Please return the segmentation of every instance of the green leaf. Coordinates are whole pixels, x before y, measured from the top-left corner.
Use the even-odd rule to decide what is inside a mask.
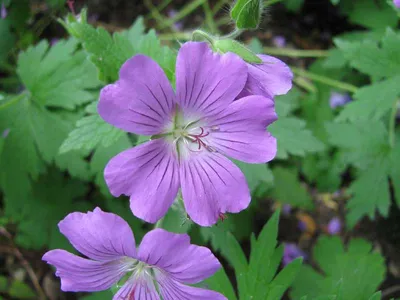
[[[342,52],[345,57],[350,63],[350,65],[361,72],[371,76],[374,78],[379,78],[395,76],[400,74],[400,54],[398,50],[400,49],[400,34],[396,33],[392,30],[388,29],[380,43],[372,40],[368,40],[359,42],[351,42],[340,39],[335,39],[335,43]]]
[[[390,204],[390,196],[388,178],[391,178],[394,184],[396,201],[400,204],[400,187],[398,184],[398,177],[400,145],[399,141],[392,149],[389,145],[388,140],[388,134],[384,125],[382,122],[367,121],[363,122],[359,122],[350,124],[346,123],[327,123],[326,127],[329,134],[331,143],[341,149],[344,153],[348,162],[356,167],[359,171],[356,179],[351,185],[348,192],[353,195],[347,205],[349,211],[346,217],[349,226],[353,227],[362,216],[367,215],[373,219],[376,210],[382,215],[387,216]]]
[[[8,54],[13,47],[15,42],[15,37],[10,28],[10,24],[7,20],[3,19],[0,18],[0,36],[2,37],[0,41],[0,68],[3,63],[4,63],[6,59]]]
[[[400,87],[398,83],[400,82],[400,74],[392,78],[367,86],[365,86],[357,90],[353,97],[354,101],[347,104],[335,120],[340,121],[344,121],[348,120],[352,121],[363,120],[379,120],[387,114],[397,100],[400,93]]]
[[[223,53],[231,52],[236,54],[238,55],[244,60],[250,63],[262,63],[262,60],[254,53],[242,44],[234,40],[228,39],[222,39],[220,40],[216,40],[213,45],[215,49]]]
[[[118,140],[123,135],[123,131],[105,122],[97,113],[96,109],[97,103],[93,103],[88,106],[86,110],[95,114],[93,114],[86,116],[79,120],[76,124],[76,128],[70,132],[67,138],[60,147],[60,153],[65,153],[72,150],[83,149],[91,151],[99,145],[106,147],[110,146]]]
[[[253,29],[257,28],[260,21],[263,9],[263,0],[237,0],[231,11],[231,17],[235,22],[237,28],[242,29]]]
[[[305,187],[302,186],[298,178],[297,171],[278,167],[272,170],[274,176],[274,180],[275,184],[272,192],[273,198],[282,203],[290,204],[296,207],[307,209],[312,209],[314,206],[311,198]]]
[[[99,83],[95,78],[95,69],[87,60],[83,51],[74,52],[78,43],[72,39],[65,41],[60,41],[50,49],[47,41],[42,41],[34,47],[30,47],[19,55],[17,71],[22,81],[31,94],[34,101],[41,105],[60,107],[73,110],[77,105],[89,102],[93,100],[93,94],[87,90],[97,87]]]
[[[284,5],[291,11],[296,12],[300,10],[304,3],[304,0],[284,0]]]
[[[80,209],[84,210],[90,208],[87,204],[81,204],[74,202],[86,193],[87,187],[81,182],[65,178],[61,172],[54,169],[50,169],[48,174],[41,176],[33,186],[32,194],[25,201],[19,220],[16,242],[25,248],[38,249],[48,246],[51,248],[66,248],[71,249],[71,247],[66,239],[62,236],[57,227],[57,223],[72,211],[75,211]]]
[[[308,299],[320,299],[320,297],[332,297],[336,300],[360,300],[369,299],[374,293],[384,278],[385,270],[384,258],[378,253],[371,253],[372,245],[364,240],[360,239],[351,240],[345,252],[343,245],[338,237],[322,237],[318,241],[314,249],[314,257],[324,275],[322,275],[308,266],[304,266],[300,272],[292,287],[291,296],[294,299],[299,299],[308,294]]]
[[[95,183],[100,187],[100,191],[107,197],[112,197],[107,186],[104,179],[104,169],[109,160],[121,152],[128,149],[132,147],[132,144],[129,139],[125,133],[120,136],[121,137],[111,145],[107,147],[101,145],[96,148],[90,162],[90,171],[95,177]]]
[[[351,1],[351,3],[348,13],[350,21],[356,24],[358,24],[371,29],[384,29],[389,26],[394,28],[397,24],[398,20],[396,13],[388,4],[386,0],[377,0],[373,1],[367,0],[358,0],[356,1]]]
[[[113,295],[111,291],[107,290],[108,291],[97,292],[92,294],[88,296],[81,297],[78,299],[83,300],[109,300]]]
[[[8,287],[8,281],[7,277],[3,276],[0,275],[0,291],[1,293],[5,293],[7,291]]]
[[[10,296],[19,299],[34,299],[37,297],[35,293],[28,285],[21,281],[16,280],[12,281],[12,282],[8,292]]]
[[[260,184],[264,184],[262,185],[271,187],[273,183],[273,177],[272,173],[267,164],[249,164],[239,161],[234,160],[234,162],[241,170],[244,174],[250,189],[253,193]]]
[[[304,156],[308,153],[318,152],[324,150],[324,144],[314,137],[314,136],[310,130],[306,129],[306,122],[295,117],[279,117],[277,121],[270,125],[268,128],[272,135],[277,138],[278,144],[278,149],[277,158],[284,159],[288,158],[289,154],[300,156]]]
[[[220,270],[216,272],[213,276],[209,278],[204,281],[212,290],[222,293],[225,296],[230,300],[236,300],[237,298],[233,287],[230,281],[223,268],[220,269]]]

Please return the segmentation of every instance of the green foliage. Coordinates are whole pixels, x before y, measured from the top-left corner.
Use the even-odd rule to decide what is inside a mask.
[[[252,29],[257,28],[260,21],[263,9],[263,0],[237,0],[231,11],[231,18],[235,21],[237,28],[242,29]]]
[[[283,246],[276,248],[279,217],[279,213],[275,213],[261,231],[257,239],[253,235],[251,238],[251,252],[249,262],[247,259],[240,245],[231,233],[226,233],[224,239],[223,254],[235,271],[238,287],[239,299],[260,299],[271,300],[280,299],[293,281],[300,269],[302,260],[298,259],[295,260],[276,275],[283,253]],[[223,274],[218,274],[207,281],[210,285],[216,287],[220,291],[227,291],[226,297],[232,294],[231,288]],[[237,299],[231,296],[229,299]]]
[[[351,184],[349,191],[354,196],[350,200],[347,205],[349,212],[347,216],[348,225],[352,227],[363,216],[367,214],[370,218],[374,218],[375,210],[387,217],[390,204],[389,177],[393,180],[397,203],[400,204],[398,179],[400,144],[399,142],[392,148],[389,144],[389,139],[387,131],[383,123],[378,121],[376,122],[369,121],[361,122],[354,123],[332,123],[325,125],[329,134],[331,143],[344,151],[348,164],[353,165],[359,169],[359,173],[356,180]]]
[[[218,51],[224,53],[231,52],[236,54],[239,56],[244,60],[250,63],[262,63],[262,60],[254,53],[246,47],[240,43],[234,40],[228,39],[223,39],[219,40],[216,40],[213,45],[214,48]]]
[[[297,170],[286,169],[279,167],[273,169],[274,182],[274,186],[272,192],[273,198],[282,203],[290,204],[295,207],[298,207],[306,209],[312,209],[314,206],[311,198],[308,192],[304,186],[302,186],[298,178]]]
[[[15,41],[15,37],[11,30],[10,25],[8,21],[4,19],[0,19],[0,36],[2,37],[0,41],[0,69],[1,67],[7,57],[8,54],[14,45]]]
[[[352,299],[356,300],[373,299],[381,299],[374,294],[384,277],[385,271],[384,258],[378,253],[371,253],[372,245],[364,240],[360,239],[354,239],[350,241],[346,251],[339,237],[322,237],[318,241],[314,249],[314,259],[322,273],[318,272],[308,265],[304,265],[300,272],[301,276],[298,276],[293,285],[291,295],[293,299],[332,299],[339,300]]]

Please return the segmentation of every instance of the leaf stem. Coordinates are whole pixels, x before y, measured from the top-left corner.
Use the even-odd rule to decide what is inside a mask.
[[[396,118],[397,112],[398,100],[396,100],[393,105],[391,111],[389,122],[389,143],[392,148],[394,148],[395,144],[395,136]]]
[[[347,83],[335,80],[328,77],[310,72],[296,67],[291,67],[291,69],[295,75],[304,77],[317,82],[330,86],[353,93],[355,93],[358,89],[359,88],[355,86]]]
[[[263,47],[263,49],[267,54],[280,56],[295,57],[327,57],[329,54],[329,52],[324,50],[303,50],[295,49],[283,48]]]
[[[243,30],[236,28],[235,30],[228,34],[223,36],[219,37],[219,39],[235,39],[243,33]]]
[[[16,96],[11,100],[4,103],[5,104],[0,105],[0,110],[6,109],[8,107],[18,102],[26,96],[28,94],[25,92],[21,93],[20,95]]]

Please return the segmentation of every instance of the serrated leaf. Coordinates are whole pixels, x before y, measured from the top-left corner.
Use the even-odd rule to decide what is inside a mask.
[[[274,177],[274,187],[271,193],[276,200],[282,203],[289,204],[296,207],[300,207],[306,209],[312,209],[314,206],[311,198],[305,187],[302,186],[298,178],[297,171],[278,167],[272,170]]]
[[[314,136],[310,130],[306,129],[306,122],[302,120],[295,117],[282,117],[268,127],[268,129],[275,138],[276,136],[278,143],[278,149],[277,158],[284,159],[288,158],[289,154],[300,156],[303,156],[307,153],[311,153],[318,152],[324,150],[324,144],[314,137]]]
[[[365,240],[357,239],[351,240],[346,252],[344,249],[342,243],[338,237],[322,237],[318,241],[314,249],[314,255],[316,260],[324,275],[314,270],[309,266],[304,266],[300,272],[292,287],[291,296],[294,299],[299,299],[307,295],[309,299],[320,299],[320,297],[330,297],[335,296],[335,300],[360,300],[369,299],[374,293],[384,278],[385,266],[383,257],[377,253],[371,253],[372,245]]]
[[[34,47],[30,47],[19,55],[17,71],[22,81],[31,94],[34,101],[41,105],[62,107],[68,109],[73,109],[78,105],[89,102],[93,100],[93,94],[87,90],[96,87],[100,84],[95,78],[95,70],[91,64],[86,60],[85,54],[81,51],[75,52],[77,44],[73,39],[65,41],[60,41],[54,46],[50,48],[48,42],[44,40]]]
[[[394,76],[400,74],[400,54],[398,50],[400,47],[400,35],[389,28],[385,34],[380,44],[372,40],[368,40],[359,42],[351,42],[340,39],[335,39],[335,43],[350,63],[350,65],[361,72],[371,76],[374,78],[380,78]]]
[[[340,113],[336,119],[339,122],[348,120],[352,121],[363,120],[379,120],[389,112],[400,95],[400,75],[391,78],[368,86],[365,86],[357,90],[353,97],[354,101],[348,103]]]
[[[110,146],[118,140],[124,133],[123,131],[105,122],[97,113],[93,115],[85,116],[76,123],[76,128],[70,132],[67,138],[63,143],[60,148],[60,153],[65,153],[74,150],[80,149],[91,150],[95,149],[99,145],[106,147]],[[89,105],[92,106],[97,104],[95,103]]]

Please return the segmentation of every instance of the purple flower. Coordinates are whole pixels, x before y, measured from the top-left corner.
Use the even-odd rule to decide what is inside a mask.
[[[272,42],[273,40],[273,43],[276,47],[281,48],[285,47],[286,43],[286,38],[283,36],[274,36]]]
[[[284,215],[290,215],[292,208],[290,204],[284,204],[282,207],[283,216]]]
[[[173,28],[178,31],[181,31],[183,28],[183,23],[182,21],[178,21],[173,24]],[[170,9],[168,12],[168,17],[172,19],[173,18],[177,15],[177,11],[173,9]]]
[[[114,84],[109,85],[102,89],[98,108],[98,112],[105,121],[128,132],[144,135],[152,135],[152,140],[125,151],[110,160],[105,169],[105,180],[113,196],[129,195],[133,214],[152,224],[163,217],[173,202],[180,187],[188,216],[195,222],[203,226],[209,226],[217,222],[218,218],[226,212],[240,212],[250,204],[250,193],[244,174],[225,155],[249,163],[264,163],[273,159],[277,149],[276,140],[265,128],[277,119],[272,100],[261,96],[251,96],[234,101],[245,85],[247,74],[247,67],[243,60],[233,53],[229,53],[222,55],[212,52],[206,43],[189,42],[183,45],[178,54],[176,68],[176,94],[161,68],[151,59],[142,55],[138,55],[128,60],[120,69],[120,79]]]
[[[394,5],[398,8],[400,8],[400,0],[393,0]]]
[[[7,10],[4,4],[4,3],[1,4],[0,13],[0,18],[5,19],[7,16]]]
[[[307,258],[306,257],[306,255],[296,244],[292,243],[285,243],[284,246],[283,263],[285,266],[291,262],[295,259],[299,257]]]
[[[56,267],[56,276],[61,277],[61,290],[66,291],[78,292],[82,291],[93,292],[106,290],[118,283],[123,286],[113,298],[113,300],[129,299],[134,300],[144,299],[159,300],[161,295],[164,300],[189,299],[227,299],[220,294],[213,291],[192,287],[185,284],[195,284],[211,276],[221,267],[219,262],[209,249],[190,244],[189,235],[170,233],[162,229],[155,229],[146,234],[137,250],[136,248],[134,236],[128,224],[121,218],[114,214],[104,212],[97,207],[93,212],[83,213],[72,213],[59,223],[59,229],[69,240],[76,249],[89,258],[83,258],[60,249],[52,250],[46,253],[42,258],[48,263]]]
[[[8,135],[10,131],[10,129],[8,128],[4,130],[1,136],[3,137],[1,138],[6,138]]]
[[[330,107],[334,109],[335,108],[342,106],[351,101],[351,99],[350,95],[346,93],[344,94],[336,92],[332,92],[330,96],[329,103],[330,101]]]
[[[248,68],[248,78],[245,87],[238,97],[239,98],[251,95],[260,95],[272,99],[277,95],[285,94],[291,89],[292,85],[293,74],[288,66],[277,58],[266,55],[258,55],[258,57],[262,59],[263,63],[261,64],[247,64]]]
[[[328,228],[327,226],[328,231],[331,235],[335,235],[339,233],[340,233],[342,227],[340,219],[337,217],[333,217],[328,224]]]

